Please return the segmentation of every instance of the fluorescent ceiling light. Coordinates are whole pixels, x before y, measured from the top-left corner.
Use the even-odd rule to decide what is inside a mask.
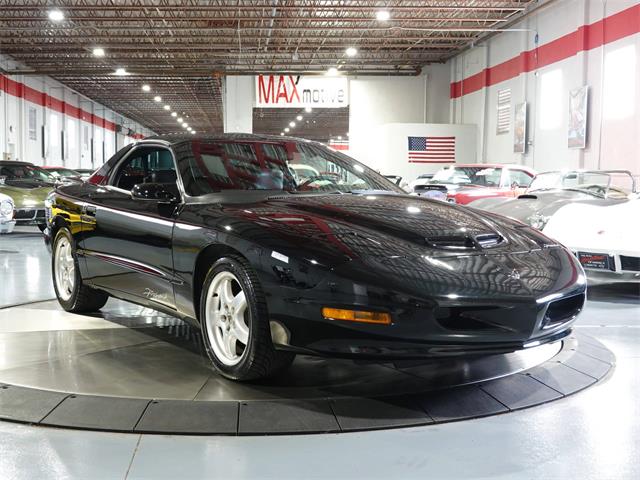
[[[164,107],[164,111],[165,110],[169,111],[171,109],[170,105],[164,105],[163,109]]]
[[[295,118],[299,121],[301,121],[303,119],[302,115],[299,115]]]
[[[184,122],[183,121],[183,119],[184,118],[181,117],[177,118],[177,122],[180,123]]]
[[[192,134],[196,134],[196,131],[195,130],[191,130],[190,134],[191,133]]]
[[[353,57],[357,55],[358,51],[356,48],[352,47],[349,47],[345,50],[345,54],[349,57]]]
[[[161,102],[162,100],[163,99],[159,96],[155,96],[154,99],[155,102]]]
[[[326,75],[329,76],[334,76],[338,75],[338,69],[334,67],[331,67],[327,70]]]
[[[292,129],[293,128],[296,126],[296,123],[292,121],[292,122],[289,123],[289,125]]]
[[[281,132],[280,135],[283,136],[284,136],[284,132]]]
[[[289,132],[290,130],[287,126],[284,130],[285,132]]]
[[[312,112],[312,107],[308,106],[306,107],[305,108],[305,112],[310,113]]]
[[[103,48],[97,47],[92,50],[92,54],[96,57],[104,57],[105,55],[105,51]]]
[[[151,88],[150,85],[146,84],[143,84],[145,85],[141,85],[143,86],[141,87],[143,91],[148,92],[152,89]]]
[[[172,117],[176,117],[177,115],[177,113],[176,112],[172,112],[171,115]]]
[[[390,15],[389,11],[385,10],[380,10],[376,12],[376,19],[379,21],[386,21],[390,19]]]
[[[124,76],[128,75],[128,73],[125,68],[117,68],[114,73],[115,75],[120,76]]]
[[[48,16],[49,19],[54,22],[59,22],[65,19],[63,12],[57,9],[56,9],[49,11]]]

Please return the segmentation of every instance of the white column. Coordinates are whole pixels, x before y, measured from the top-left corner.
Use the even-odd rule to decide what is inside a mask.
[[[223,109],[224,127],[224,132],[253,133],[253,113],[255,82],[255,77],[251,76],[229,76],[224,79]]]

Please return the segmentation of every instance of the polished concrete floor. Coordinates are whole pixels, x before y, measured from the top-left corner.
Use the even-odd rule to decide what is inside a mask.
[[[591,288],[587,307],[576,328],[597,338],[617,355],[617,367],[611,376],[597,386],[563,400],[522,411],[487,418],[435,426],[362,433],[282,437],[203,437],[157,436],[88,432],[36,427],[0,422],[0,479],[37,479],[278,478],[574,478],[613,479],[640,478],[640,297],[637,286],[620,286]],[[49,258],[38,233],[20,228],[16,235],[0,236],[0,305],[5,306],[51,299]],[[104,328],[104,320],[88,318],[70,320],[44,302],[21,307],[33,310],[29,318],[39,318],[41,322],[27,320],[18,333],[46,331],[64,333],[83,325],[88,333]],[[132,307],[111,301],[115,314]],[[6,362],[16,361],[6,353],[0,340],[0,356]],[[108,329],[116,332],[128,324],[115,321]],[[29,363],[28,352],[21,356],[24,368]],[[148,310],[148,316],[159,322],[154,312]],[[0,335],[10,333],[2,330],[2,318],[0,314]]]

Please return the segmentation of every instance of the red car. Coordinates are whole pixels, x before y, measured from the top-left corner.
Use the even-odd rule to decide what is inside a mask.
[[[515,197],[523,193],[530,184],[535,175],[535,171],[527,167],[519,165],[497,164],[456,164],[442,169],[434,175],[433,179],[429,183],[429,187],[438,187],[443,190],[446,188],[446,200],[452,203],[467,204],[480,198],[497,197]]]

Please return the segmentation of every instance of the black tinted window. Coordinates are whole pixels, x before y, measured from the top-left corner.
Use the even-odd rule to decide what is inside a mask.
[[[151,183],[158,183],[166,185],[178,197],[178,191],[176,185],[177,177],[173,160],[171,153],[168,149],[156,147],[140,147],[133,151],[123,162],[118,168],[117,172],[113,178],[112,185],[125,190],[131,190],[136,184]]]
[[[386,179],[346,156],[316,145],[296,142],[263,143],[244,141],[220,142],[194,141],[180,145],[175,148],[179,166],[186,192],[189,196],[199,196],[224,190],[280,190],[292,192],[317,192],[367,190],[386,190],[400,193],[399,189]]]

